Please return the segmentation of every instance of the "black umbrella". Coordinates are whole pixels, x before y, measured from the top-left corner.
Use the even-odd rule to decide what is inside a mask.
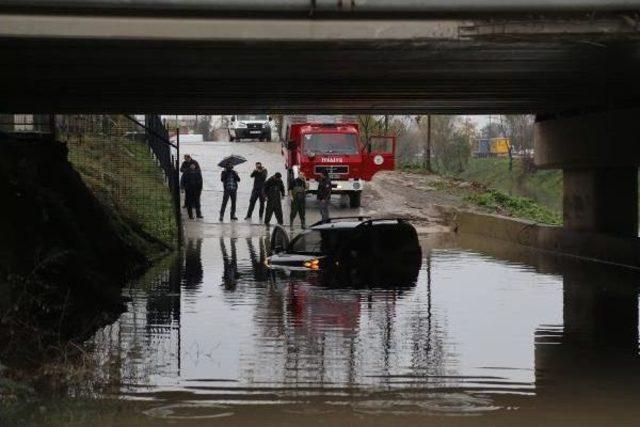
[[[218,163],[218,166],[223,167],[224,167],[228,164],[231,164],[232,166],[236,166],[243,163],[247,161],[243,156],[233,154],[233,155],[228,156],[226,157]]]

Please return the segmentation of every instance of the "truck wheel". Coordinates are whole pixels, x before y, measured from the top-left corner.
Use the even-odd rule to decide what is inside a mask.
[[[353,192],[349,193],[349,196],[350,208],[359,208],[361,205],[361,191],[356,191],[358,192]]]

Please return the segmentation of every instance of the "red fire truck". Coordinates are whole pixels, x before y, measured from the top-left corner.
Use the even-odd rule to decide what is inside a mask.
[[[381,170],[393,170],[395,166],[395,151],[396,141],[395,137],[377,135],[369,137],[367,142],[362,140],[356,118],[352,116],[284,116],[281,128],[282,149],[289,180],[295,178],[301,171],[309,182],[309,191],[313,193],[317,191],[318,181],[323,170],[327,169],[333,184],[333,194],[345,194],[349,196],[350,207],[355,208],[360,207],[362,191],[366,181],[370,181],[375,173]]]

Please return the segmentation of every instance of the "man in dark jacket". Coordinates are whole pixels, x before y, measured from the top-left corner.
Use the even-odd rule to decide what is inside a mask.
[[[189,154],[185,154],[183,158],[184,159],[182,165],[181,163],[180,172],[184,173],[185,172],[190,168],[191,164],[195,164],[196,168],[196,170],[200,172],[200,167],[198,162],[192,158]]]
[[[180,168],[180,172],[184,174],[185,172],[189,171],[191,164],[195,164],[197,172],[201,174],[201,170],[198,162],[192,158],[189,154],[185,154],[183,158],[184,158],[184,160]],[[187,208],[186,200],[186,198],[184,203],[183,208]]]
[[[305,229],[306,193],[308,186],[304,176],[301,171],[298,177],[293,179],[289,184],[289,195],[291,200],[290,217],[290,226],[293,227],[293,223],[296,215],[299,215],[302,228]]]
[[[257,161],[255,170],[251,173],[250,177],[254,179],[252,192],[250,198],[248,211],[245,220],[251,219],[255,204],[258,198],[260,202],[259,209],[259,219],[262,220],[264,211],[265,198],[264,191],[264,186],[267,176],[267,170],[263,168],[261,163]]]
[[[271,218],[274,212],[279,225],[283,225],[283,217],[281,200],[285,195],[285,189],[281,177],[283,176],[278,172],[277,172],[265,182],[264,191],[267,201],[265,217],[265,224],[269,227]]]
[[[197,170],[195,164],[191,164],[189,168],[183,174],[181,180],[181,185],[185,193],[185,205],[186,205],[189,218],[193,219],[193,209],[195,209],[197,218],[202,218],[201,211],[200,200],[203,184],[202,176],[199,170]]]
[[[240,178],[235,170],[233,170],[233,166],[231,163],[227,163],[221,174],[221,180],[223,184],[223,191],[224,189],[222,205],[220,212],[219,220],[222,221],[228,200],[231,199],[231,206],[230,219],[233,221],[237,220],[236,213],[236,203],[238,184]]]
[[[322,175],[318,184],[317,198],[322,222],[325,223],[329,221],[329,206],[331,195],[332,188],[332,184],[327,170],[325,168],[322,172]]]

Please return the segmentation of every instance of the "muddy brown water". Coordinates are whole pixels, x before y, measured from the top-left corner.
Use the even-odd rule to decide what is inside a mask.
[[[314,275],[270,278],[263,262],[267,252],[268,231],[256,222],[222,223],[213,220],[220,194],[213,183],[206,191],[205,221],[188,223],[183,255],[123,290],[130,299],[127,310],[116,322],[98,331],[86,345],[92,362],[92,381],[38,408],[42,422],[26,422],[20,425],[154,426],[159,425],[289,426],[326,425],[452,425],[529,425],[562,426],[637,425],[640,414],[640,359],[638,355],[638,273],[612,267],[465,236],[439,235],[421,236],[423,259],[416,282],[403,287],[334,287]],[[204,148],[190,150],[204,157]]]
[[[640,395],[636,274],[592,263],[584,263],[472,239],[435,241],[423,237],[424,261],[415,285],[398,288],[338,288],[321,284],[314,276],[270,279],[263,262],[267,235],[261,227],[238,227],[233,235],[187,239],[184,256],[169,268],[126,290],[132,301],[120,320],[95,334],[91,346],[100,367],[95,376],[111,383],[107,396],[135,402],[134,408],[118,416],[119,425],[205,424],[212,425],[390,425],[400,422],[407,425],[602,425],[612,421],[631,424],[640,412],[634,402]],[[483,252],[484,246],[493,248],[492,253]]]

